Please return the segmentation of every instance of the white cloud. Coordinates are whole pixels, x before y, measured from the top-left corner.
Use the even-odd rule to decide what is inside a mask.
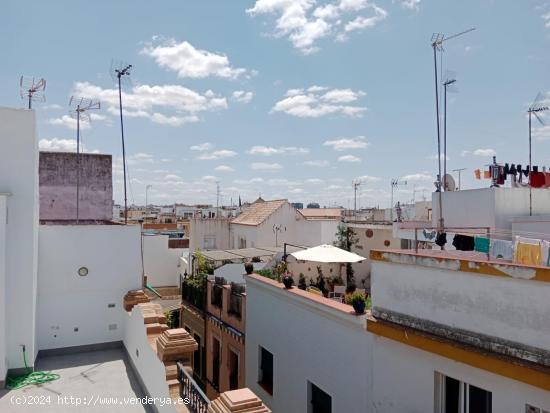
[[[339,138],[331,140],[326,141],[322,144],[325,146],[331,146],[334,150],[338,151],[342,151],[350,149],[364,149],[369,146],[369,142],[366,141],[364,137],[360,136],[355,138]]]
[[[255,162],[250,164],[250,168],[256,170],[278,170],[283,168],[281,164],[275,163]]]
[[[418,10],[421,2],[421,0],[401,0],[401,5],[405,8],[412,10]]]
[[[364,175],[365,176],[360,176],[355,179],[357,181],[367,183],[367,182],[371,183],[373,182],[377,182],[381,181],[381,178],[372,176]]]
[[[137,154],[133,154],[126,157],[126,160],[128,164],[149,163],[153,163],[153,157],[151,154],[143,153],[135,153]]]
[[[227,99],[220,96],[209,90],[202,94],[179,85],[158,85],[154,86],[144,85],[133,86],[130,92],[123,92],[123,106],[125,116],[147,118],[156,123],[174,126],[179,126],[186,123],[197,122],[201,119],[197,116],[202,112],[213,111],[227,108]],[[73,89],[73,94],[84,96],[100,100],[102,104],[106,105],[107,110],[110,114],[118,116],[119,110],[118,89],[105,89],[87,82],[76,82]],[[157,110],[167,110],[173,112],[170,114],[161,113]]]
[[[219,54],[196,48],[187,41],[177,42],[173,39],[164,40],[159,44],[153,45],[159,39],[155,36],[152,43],[146,45],[141,51],[142,54],[152,57],[162,67],[177,72],[178,76],[182,78],[186,77],[193,78],[203,78],[211,76],[234,79],[248,72],[245,68],[233,68],[230,64],[228,57],[224,54]]]
[[[281,154],[291,154],[289,155],[305,154],[309,153],[309,149],[301,147],[277,147],[279,148],[264,146],[254,146],[246,152],[252,155],[262,155],[267,156]]]
[[[169,174],[164,177],[164,180],[169,181],[182,181],[183,179],[183,178],[177,175],[173,174]]]
[[[550,140],[550,126],[548,125],[544,125],[546,126],[538,127],[533,129],[533,137],[538,140],[541,141]]]
[[[246,10],[250,16],[265,15],[276,15],[274,37],[285,37],[302,53],[307,55],[319,51],[318,41],[325,38],[333,37],[338,40],[342,40],[346,32],[372,27],[387,17],[387,12],[369,0],[335,0],[318,6],[315,0],[256,0],[254,6]]]
[[[233,157],[237,155],[237,153],[233,151],[222,149],[224,150],[219,150],[203,154],[198,156],[197,159],[202,160],[215,160]]]
[[[466,156],[471,155],[483,157],[488,157],[497,155],[495,150],[490,148],[485,148],[487,149],[476,149],[472,151],[466,150],[461,151],[461,156]]]
[[[240,103],[248,103],[253,99],[254,93],[250,91],[246,92],[247,91],[237,90],[232,93],[232,99]]]
[[[72,139],[51,138],[53,139],[41,139],[39,142],[39,150],[43,151],[64,152],[76,152],[77,148],[77,140]],[[98,150],[94,150],[90,151],[81,142],[80,152],[98,153]]]
[[[200,144],[191,146],[190,149],[194,151],[206,151],[212,149],[213,145],[211,143],[207,142]]]
[[[544,20],[544,24],[546,28],[550,28],[550,12],[544,14],[540,17]]]
[[[331,114],[338,114],[353,117],[360,117],[367,107],[355,106],[351,104],[355,102],[360,98],[366,95],[364,91],[354,91],[350,89],[333,89],[322,94],[319,86],[315,86],[306,91],[302,89],[289,89],[286,93],[284,98],[276,103],[270,112],[282,112],[293,116],[307,118],[315,118]]]
[[[226,165],[220,165],[215,168],[216,171],[225,172],[233,172],[234,170],[235,169],[231,167]]]
[[[215,176],[207,175],[208,176],[203,176],[201,179],[201,181],[209,183],[215,183],[219,181],[219,178]]]
[[[309,161],[304,161],[303,164],[307,166],[318,167],[326,167],[330,165],[329,161],[325,160],[307,160]]]
[[[400,181],[433,181],[434,179],[432,176],[426,173],[418,173],[414,174],[411,174],[401,177]]]
[[[339,162],[360,162],[361,160],[362,159],[353,155],[342,155],[344,156],[340,156],[338,159]]]

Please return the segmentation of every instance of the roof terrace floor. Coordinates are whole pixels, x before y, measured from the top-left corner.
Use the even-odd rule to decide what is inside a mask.
[[[31,412],[52,413],[59,413],[81,411],[87,412],[118,413],[127,413],[152,412],[151,408],[135,402],[135,398],[143,398],[145,395],[122,348],[110,349],[39,358],[36,364],[36,370],[49,371],[61,375],[60,379],[43,385],[33,385],[10,391],[0,388],[0,412],[9,413]],[[72,397],[80,399],[80,406],[69,403],[62,403],[60,399]],[[111,398],[111,404],[100,403],[102,397],[104,401]],[[84,405],[85,398],[87,403],[93,403],[97,400],[95,405]],[[134,404],[125,403],[133,398]],[[30,397],[35,404],[28,404]],[[21,403],[26,400],[24,404],[16,404],[17,400]],[[117,405],[112,402],[116,397]]]

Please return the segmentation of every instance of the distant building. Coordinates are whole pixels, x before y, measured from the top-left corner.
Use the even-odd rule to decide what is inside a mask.
[[[304,204],[300,202],[295,202],[290,204],[296,209],[302,209],[304,208]]]
[[[309,203],[308,205],[307,203],[307,208],[320,208],[320,205],[317,203]]]

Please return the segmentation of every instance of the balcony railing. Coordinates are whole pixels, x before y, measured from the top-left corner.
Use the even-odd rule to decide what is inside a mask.
[[[228,313],[233,316],[240,320],[242,315],[242,299],[245,288],[243,284],[231,283],[231,291],[230,295]]]
[[[180,397],[185,400],[187,399],[190,402],[185,406],[193,413],[207,413],[210,401],[206,395],[202,391],[180,362],[177,363],[178,371],[178,380],[180,383]]]
[[[221,308],[222,308],[223,304],[223,300],[224,280],[223,278],[216,277],[214,285],[212,285],[211,294],[211,304],[216,307]]]
[[[195,285],[187,280],[182,281],[182,301],[190,304],[202,311],[206,311],[206,305],[205,307],[206,297],[206,286],[199,286]]]

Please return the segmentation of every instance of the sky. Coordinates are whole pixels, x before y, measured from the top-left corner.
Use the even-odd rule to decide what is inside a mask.
[[[27,104],[20,96],[19,79],[21,75],[47,79],[46,102],[34,102],[40,149],[76,151],[75,121],[70,115],[70,96],[98,99],[102,109],[90,111],[91,121],[82,125],[82,141],[86,151],[113,154],[114,201],[123,201],[122,156],[117,89],[109,71],[113,60],[132,64],[131,81],[123,86],[124,125],[129,185],[128,203],[145,204],[145,187],[150,184],[149,201],[155,203],[215,203],[218,183],[222,204],[253,200],[260,194],[264,199],[288,198],[292,202],[316,202],[328,206],[353,207],[353,181],[359,182],[358,206],[390,207],[392,178],[400,180],[394,200],[404,202],[429,198],[438,169],[433,56],[430,40],[435,31],[449,36],[475,26],[472,32],[448,41],[438,61],[442,73],[456,78],[456,91],[447,95],[448,172],[459,178],[454,169],[462,168],[462,188],[489,186],[488,181],[475,181],[473,171],[490,163],[494,154],[499,162],[528,164],[528,126],[526,110],[539,92],[550,99],[550,2],[542,0],[461,0],[255,0],[147,1],[137,0],[53,1],[3,0],[0,6],[0,106],[23,107]],[[533,164],[550,166],[550,127],[534,123]]]

